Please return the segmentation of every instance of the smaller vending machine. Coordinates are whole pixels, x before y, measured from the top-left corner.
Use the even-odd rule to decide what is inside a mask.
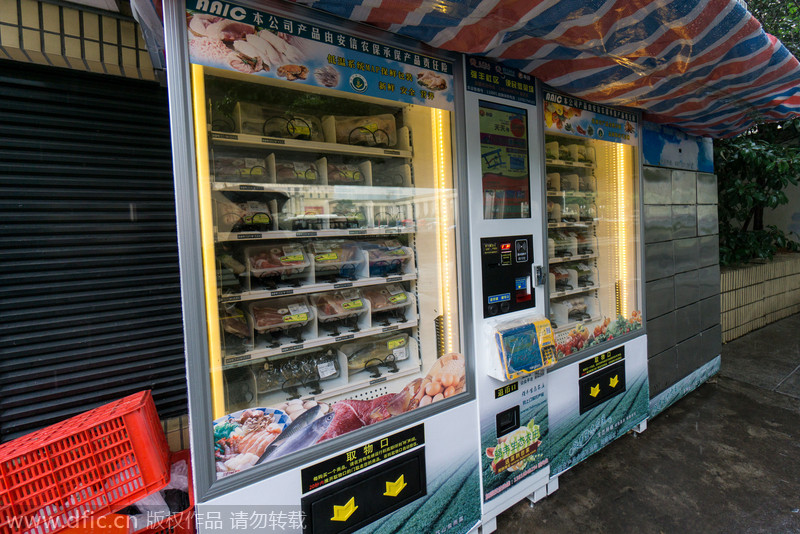
[[[641,223],[639,211],[640,141],[640,119],[637,113],[587,102],[543,87],[541,92],[544,138],[544,172],[548,283],[548,313],[555,336],[555,364],[548,372],[548,415],[550,435],[549,459],[552,475],[556,476],[631,429],[645,429],[649,399],[646,339],[643,326]]]
[[[542,180],[541,141],[542,130],[536,96],[536,82],[526,74],[483,58],[467,57],[465,66],[467,143],[471,226],[470,260],[474,267],[470,288],[474,296],[472,315],[476,362],[475,368],[478,417],[480,425],[480,449],[482,520],[483,533],[495,530],[497,515],[527,496],[541,498],[556,487],[549,482],[547,378],[543,369],[555,362],[555,340],[547,315],[545,224]]]

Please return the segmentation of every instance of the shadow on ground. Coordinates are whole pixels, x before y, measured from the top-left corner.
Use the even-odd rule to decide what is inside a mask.
[[[648,423],[648,428],[642,435],[626,435],[559,477],[560,489],[532,507],[525,500],[498,516],[498,533],[694,533],[800,533],[800,343],[796,334],[800,331],[800,313],[723,346],[721,375],[706,383]]]

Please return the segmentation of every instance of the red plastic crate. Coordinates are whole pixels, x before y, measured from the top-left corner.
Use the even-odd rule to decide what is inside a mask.
[[[184,450],[174,453],[170,457],[170,465],[174,464],[181,460],[186,460],[188,468],[188,489],[190,504],[189,508],[179,513],[175,514],[149,526],[135,532],[135,534],[195,534],[196,530],[194,507],[194,497],[193,490],[192,469],[189,450]]]
[[[0,534],[52,534],[76,523],[80,518],[108,514],[126,506],[165,486],[169,479],[168,446],[150,391],[144,391],[97,408],[4,444],[0,445]]]

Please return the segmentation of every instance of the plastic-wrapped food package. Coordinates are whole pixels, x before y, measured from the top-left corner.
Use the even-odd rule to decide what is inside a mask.
[[[378,337],[365,341],[343,345],[340,350],[347,356],[349,374],[353,374],[365,370],[369,371],[373,377],[380,376],[380,367],[387,367],[390,373],[399,371],[395,363],[409,358],[409,336],[405,333],[396,333],[386,336]]]
[[[220,321],[223,331],[234,336],[245,339],[249,338],[251,335],[250,327],[243,312],[234,304],[222,304],[220,316]]]
[[[272,342],[272,346],[280,345],[274,340],[274,335],[278,333],[288,333],[293,336],[295,342],[302,342],[302,329],[314,320],[314,312],[305,297],[288,297],[286,298],[255,302],[250,304],[250,310],[253,320],[253,328],[259,334],[272,334],[268,339]]]
[[[212,197],[214,201],[217,227],[219,232],[244,232],[251,231],[258,232],[269,231],[273,229],[273,221],[269,201],[264,198],[245,199],[240,194],[225,192],[214,192]]]
[[[321,327],[332,330],[331,335],[340,335],[339,326],[346,325],[353,331],[359,331],[358,319],[366,313],[367,309],[363,298],[357,289],[350,289],[312,295],[310,299],[316,310],[318,320]]]
[[[558,159],[559,155],[559,144],[556,140],[552,142],[545,143],[546,158],[553,159]]]
[[[375,186],[400,187],[407,185],[407,176],[410,176],[410,170],[407,164],[401,164],[384,162],[382,163],[374,163],[372,167],[372,184]]]
[[[554,290],[558,291],[566,291],[575,289],[570,283],[568,270],[565,268],[560,266],[550,267],[550,273],[554,276],[555,284]]]
[[[330,207],[332,216],[330,222],[332,228],[342,229],[357,228],[361,228],[366,227],[367,218],[365,208],[356,204],[353,200],[339,200],[341,201],[331,202]]]
[[[365,177],[359,165],[339,163],[330,163],[327,165],[328,183],[332,185],[365,185],[366,182]]]
[[[283,110],[246,102],[238,102],[236,110],[237,117],[241,133],[283,138],[317,141],[324,141],[320,119],[310,114],[298,113],[288,113]]]
[[[252,276],[270,286],[274,286],[277,280],[292,278],[296,280],[298,276],[304,273],[310,265],[310,260],[301,244],[297,243],[287,242],[245,248],[245,254]]]
[[[547,185],[547,191],[561,191],[561,173],[546,173]]]
[[[555,363],[555,340],[549,320],[539,315],[502,323],[495,327],[495,339],[506,379],[512,380],[524,375],[529,374]]]
[[[309,243],[308,250],[314,257],[314,268],[317,275],[327,277],[355,279],[359,268],[363,263],[363,257],[360,249],[355,242],[343,240],[317,240]]]
[[[413,302],[413,297],[399,284],[390,284],[383,286],[375,286],[366,288],[362,290],[363,296],[370,302],[373,318],[376,320],[382,321],[381,325],[388,326],[390,323],[389,318],[394,318],[402,322],[406,322],[406,311]]]
[[[564,258],[572,256],[571,247],[571,239],[569,235],[563,232],[556,232],[553,234],[554,248],[553,252],[555,257]]]
[[[574,234],[577,240],[577,250],[578,254],[594,254],[594,237],[588,234],[581,232]]]
[[[369,271],[371,277],[389,276],[402,274],[413,253],[411,248],[403,246],[398,240],[388,239],[386,240],[372,241],[368,241],[361,243],[362,248],[368,253],[369,261]]]
[[[264,183],[268,182],[270,178],[266,159],[262,157],[242,155],[240,154],[219,154],[215,153],[213,160],[214,168],[214,176],[216,181],[248,182],[259,183]]]
[[[304,354],[300,354],[287,358],[276,360],[271,360],[255,366],[257,392],[261,394],[282,390],[292,398],[298,398],[298,387],[307,387],[312,394],[318,394],[322,392],[321,382],[337,378],[340,374],[338,357],[334,349],[323,350]]]
[[[357,117],[351,116],[334,116],[336,141],[341,144],[392,147],[396,145],[397,141],[396,124],[394,116],[390,114],[382,114],[378,115]]]
[[[568,319],[571,321],[583,321],[591,318],[591,316],[588,312],[588,306],[584,298],[575,298],[571,299],[567,299],[561,302],[568,311]]]
[[[590,266],[586,264],[581,262],[574,265],[574,268],[577,273],[579,287],[591,287],[595,285],[594,280],[593,274],[593,270]]]
[[[316,163],[311,161],[299,161],[281,160],[276,162],[276,182],[282,184],[296,184],[301,185],[305,184],[310,185],[317,184],[320,182],[318,169]]]

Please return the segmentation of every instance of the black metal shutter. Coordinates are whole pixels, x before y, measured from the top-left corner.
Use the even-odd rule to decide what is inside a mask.
[[[186,393],[174,200],[166,90],[153,83],[0,60],[0,441],[5,441],[141,389],[152,389],[161,418],[186,414]]]

